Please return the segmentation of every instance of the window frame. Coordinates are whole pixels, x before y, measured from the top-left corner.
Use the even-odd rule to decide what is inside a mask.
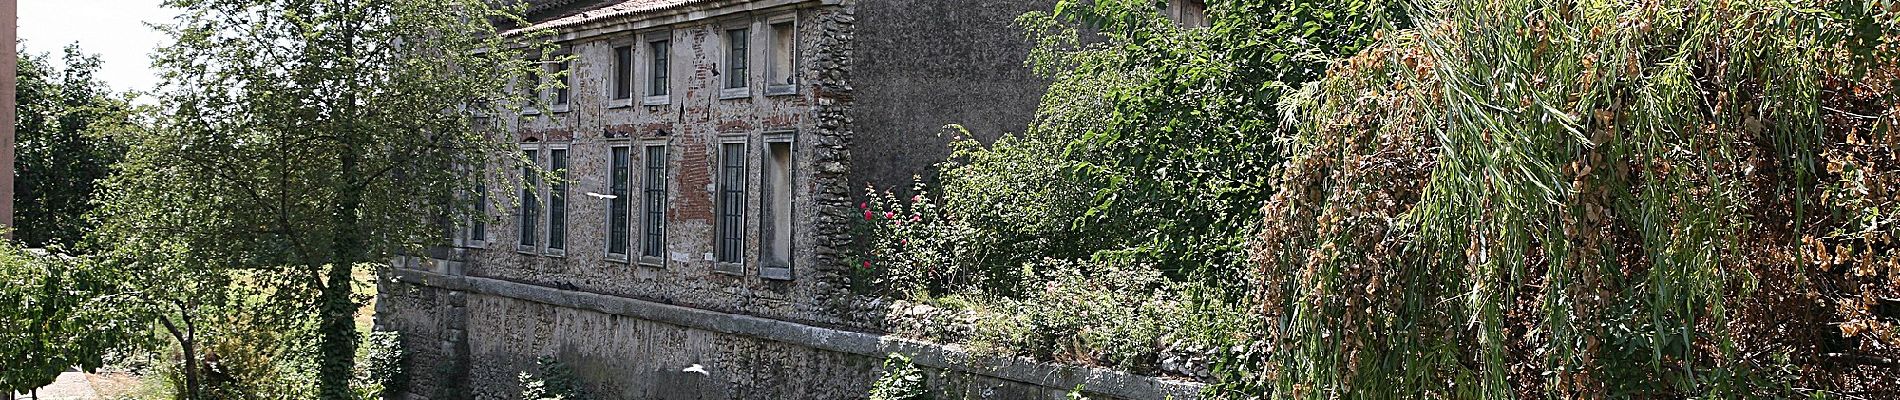
[[[546,63],[544,70],[548,76],[555,78],[544,94],[550,112],[557,114],[569,112],[574,101],[573,80],[574,82],[573,68],[578,59],[571,57],[571,52],[565,50],[554,54],[554,60]]]
[[[758,233],[758,254],[759,276],[764,279],[781,280],[792,280],[797,261],[797,210],[798,196],[797,171],[798,153],[795,132],[777,132],[767,134],[763,137],[759,157],[760,184],[758,191],[759,200]],[[774,146],[786,146],[787,153],[783,172],[778,170],[773,158]],[[774,258],[766,253],[770,250],[778,250],[782,244],[785,255],[782,265],[770,265]],[[776,243],[777,237],[767,237],[767,227],[784,230],[785,243]],[[773,179],[767,173],[781,173],[785,175],[785,188],[772,183]],[[775,202],[777,195],[783,195],[785,200],[782,211]],[[782,215],[786,222],[782,227],[775,226]],[[765,215],[769,206],[773,215]]]
[[[794,95],[799,93],[799,66],[800,48],[798,44],[800,36],[797,12],[793,11],[767,18],[765,25],[767,32],[765,40],[767,44],[764,50],[766,54],[765,95],[772,96]],[[779,39],[776,30],[778,25],[790,25],[791,36],[787,58],[789,77],[779,77],[777,72]],[[789,82],[780,84],[781,78],[789,78]]]
[[[643,141],[639,146],[641,150],[642,171],[640,182],[642,204],[640,209],[641,219],[638,246],[628,248],[639,251],[638,260],[639,265],[660,268],[664,268],[667,261],[667,238],[669,199],[672,193],[673,174],[670,143],[663,139]],[[655,189],[652,185],[652,150],[659,148],[659,180],[657,188],[659,198],[657,203],[651,203]],[[658,246],[655,255],[647,254],[650,249],[646,240],[651,236],[657,236]],[[650,226],[644,222],[655,212],[658,212],[657,226]],[[658,210],[648,209],[649,205],[655,206]]]
[[[603,95],[609,108],[617,108],[630,107],[641,100],[639,66],[641,59],[639,48],[643,42],[632,37],[628,37],[608,42],[606,57],[609,70]],[[620,49],[627,49],[626,65],[622,65],[620,54]],[[625,81],[626,97],[620,97],[621,81],[624,77]]]
[[[713,247],[715,272],[736,275],[744,275],[748,256],[746,246],[748,228],[747,205],[751,194],[749,190],[751,149],[749,137],[744,135],[722,135],[714,148],[716,152],[716,166],[714,178],[714,230]],[[738,182],[732,182],[729,178],[734,161],[738,162],[737,168],[739,172]],[[739,153],[735,160],[728,158],[727,146],[738,146]],[[732,238],[736,235],[738,248],[730,248]],[[732,204],[731,194],[736,194],[737,205]],[[736,184],[740,188],[735,192],[730,188]],[[729,253],[734,259],[729,261],[726,257]]]
[[[721,100],[750,98],[752,86],[750,76],[753,69],[751,65],[756,58],[752,53],[758,49],[752,42],[756,28],[752,20],[744,19],[719,25],[718,46],[721,55],[716,86],[720,88],[719,96]],[[731,75],[738,75],[743,86],[730,86],[734,79]],[[733,34],[743,31],[745,36],[741,40],[735,41]],[[746,47],[737,51],[731,47],[735,43],[743,43]],[[735,63],[733,59],[735,54],[745,59]],[[739,67],[735,72],[735,64]]]
[[[522,90],[526,103],[521,106],[520,114],[524,116],[539,116],[542,112],[541,107],[545,105],[546,99],[541,87],[546,75],[546,67],[538,57],[530,57],[527,62],[535,67],[526,70],[530,72],[525,76],[519,77],[517,90]]]
[[[647,106],[660,106],[670,104],[676,79],[674,72],[677,56],[674,51],[677,46],[672,29],[640,34],[640,48],[635,49],[637,58],[635,75],[638,80],[639,91],[637,91],[640,103]],[[664,72],[664,76],[657,76],[656,70]],[[658,49],[665,49],[663,58],[660,53]],[[657,89],[665,91],[661,93],[654,93]]]
[[[571,156],[568,144],[562,143],[546,143],[543,149],[546,154],[546,172],[555,175],[556,182],[544,182],[541,189],[543,199],[540,203],[544,210],[540,217],[543,228],[540,245],[543,255],[558,258],[565,257],[570,236],[571,204],[569,193],[572,185],[569,178],[572,167]],[[557,248],[553,246],[556,238],[554,219],[556,213],[554,209],[557,194],[559,198],[561,220],[560,231],[561,247]],[[560,168],[555,168],[553,154],[558,151],[562,154]],[[557,193],[556,188],[557,184],[561,190]]]
[[[463,224],[464,229],[457,247],[465,248],[484,249],[488,248],[489,220],[489,207],[487,164],[486,155],[483,155],[470,172],[475,180],[474,186],[470,192],[464,194],[473,196],[474,208],[471,215],[464,219]]]
[[[521,179],[519,193],[522,197],[517,199],[516,210],[514,218],[517,232],[516,252],[528,255],[539,254],[540,235],[538,231],[539,219],[539,202],[541,186],[536,183],[540,178],[534,170],[540,163],[541,144],[537,143],[524,143],[519,146],[521,152],[526,155],[530,164],[516,166]]]
[[[604,258],[611,262],[630,263],[635,235],[633,231],[633,166],[635,158],[633,152],[634,146],[627,142],[618,142],[608,145],[607,162],[608,195],[616,196],[608,201],[605,218],[606,227],[604,236],[605,244],[603,248]],[[615,253],[612,246],[616,245],[614,236],[616,227],[626,236],[620,240],[623,253]],[[615,224],[615,213],[622,211],[618,202],[625,204],[625,215],[619,224]],[[625,151],[626,158],[625,163],[617,167],[616,163],[621,162],[618,152]],[[615,188],[616,183],[623,186]],[[623,176],[616,175],[624,172]]]

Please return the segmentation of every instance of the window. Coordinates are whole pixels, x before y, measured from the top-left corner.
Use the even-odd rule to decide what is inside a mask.
[[[621,101],[629,100],[633,97],[634,71],[633,45],[613,47],[611,100],[615,100],[617,105]]]
[[[760,209],[760,273],[762,277],[776,279],[790,279],[792,263],[792,217],[794,196],[792,146],[790,134],[777,137],[768,137],[761,166]]]
[[[547,170],[554,175],[555,180],[549,183],[546,205],[548,218],[546,251],[546,255],[557,256],[564,256],[566,233],[566,220],[567,212],[565,198],[567,187],[567,149],[563,147],[549,149]]]
[[[555,112],[563,112],[567,111],[571,95],[570,85],[572,81],[570,67],[571,61],[561,61],[553,65],[554,70],[551,73],[556,82],[552,88],[552,96],[551,103]]]
[[[796,36],[795,21],[792,16],[786,16],[781,19],[774,19],[770,24],[771,35],[767,37],[770,41],[768,57],[767,84],[766,89],[767,95],[796,94]]]
[[[522,94],[524,98],[522,106],[522,113],[527,114],[538,114],[542,101],[540,91],[540,87],[542,83],[542,72],[532,68],[521,79],[521,86]],[[530,60],[530,64],[538,64],[538,60]]]
[[[488,215],[488,198],[486,182],[486,162],[478,163],[477,169],[472,172],[474,183],[473,193],[474,209],[469,221],[468,247],[485,248],[488,235],[487,229]]]
[[[667,167],[668,157],[667,146],[662,143],[645,146],[643,188],[641,263],[649,265],[662,266],[665,258],[665,211],[668,193]]]
[[[631,148],[627,146],[613,146],[610,152],[610,195],[608,211],[608,235],[606,249],[608,259],[623,261],[627,259],[628,249],[631,239],[629,230],[631,206],[630,186]]]
[[[748,28],[728,29],[726,37],[727,52],[725,77],[726,81],[724,88],[729,89],[743,89],[748,87],[748,44],[750,37]]]
[[[670,33],[660,35],[660,39],[652,39],[647,44],[648,48],[646,94],[643,104],[651,105],[665,104],[669,101],[670,75],[670,40],[664,38],[670,37]]]
[[[538,162],[538,151],[533,148],[524,146],[523,153],[527,163],[520,167],[521,180],[520,201],[517,212],[519,230],[517,251],[524,252],[533,252],[537,243],[538,201],[537,177],[533,164]]]
[[[716,258],[719,265],[716,269],[722,272],[743,273],[744,225],[744,212],[746,201],[746,144],[742,141],[722,143],[720,147],[719,165],[716,189]]]

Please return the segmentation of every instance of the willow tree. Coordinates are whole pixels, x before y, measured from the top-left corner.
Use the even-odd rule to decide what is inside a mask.
[[[203,268],[246,269],[247,282],[271,289],[284,313],[315,318],[320,398],[347,399],[358,332],[352,322],[358,306],[351,272],[442,239],[441,217],[462,215],[473,209],[455,194],[475,188],[473,172],[453,165],[477,165],[500,152],[503,143],[475,127],[480,115],[503,114],[502,105],[525,103],[510,95],[509,82],[535,67],[523,53],[547,51],[540,35],[505,36],[496,34],[521,22],[518,9],[503,9],[483,0],[169,0],[166,4],[183,10],[178,19],[164,28],[177,40],[154,56],[165,80],[159,96],[165,115],[157,128],[128,134],[129,153],[108,185],[112,192],[105,216],[114,231],[162,235]]]

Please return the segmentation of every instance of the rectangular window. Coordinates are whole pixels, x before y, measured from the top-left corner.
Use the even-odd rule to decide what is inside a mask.
[[[645,164],[643,182],[642,236],[641,255],[643,263],[657,266],[663,264],[665,247],[664,235],[665,227],[665,211],[668,193],[667,166],[667,145],[650,145],[645,147]]]
[[[726,83],[725,88],[729,89],[746,88],[748,83],[747,73],[749,65],[748,54],[749,28],[740,28],[727,31]]]
[[[772,95],[796,93],[796,32],[794,19],[786,19],[771,23],[770,48],[768,55],[768,62],[770,67],[767,72],[767,94]]]
[[[761,176],[760,230],[760,273],[763,277],[777,279],[790,279],[792,263],[792,218],[794,193],[793,174],[792,144],[789,140],[775,141],[768,139],[763,157]]]
[[[552,75],[556,78],[556,82],[553,88],[552,105],[556,106],[557,111],[564,111],[570,100],[571,91],[570,90],[572,79],[570,68],[570,62],[563,61],[555,64]]]
[[[478,163],[477,169],[473,171],[474,187],[473,192],[474,210],[470,220],[469,247],[485,247],[488,236],[487,230],[488,218],[488,198],[485,174],[487,163]]]
[[[548,219],[547,226],[547,254],[557,256],[564,255],[566,232],[566,223],[567,211],[565,197],[567,186],[567,150],[563,148],[550,149],[547,170],[554,175],[555,181],[548,183],[547,206]]]
[[[613,77],[612,100],[630,100],[633,94],[634,66],[633,45],[613,47]]]
[[[611,148],[610,156],[611,178],[610,188],[612,197],[609,201],[608,214],[608,235],[606,248],[608,259],[626,260],[631,239],[629,234],[631,197],[630,188],[631,148],[626,146],[616,146]]]
[[[528,114],[539,113],[538,109],[543,101],[540,90],[542,82],[542,73],[537,68],[529,69],[521,81],[521,88],[524,99],[522,112]],[[538,61],[531,60],[530,64],[538,64]]]
[[[521,180],[520,185],[520,204],[517,212],[518,218],[518,251],[527,252],[533,252],[537,243],[537,231],[536,227],[538,220],[537,211],[540,207],[537,200],[538,192],[536,181],[538,180],[533,163],[538,163],[538,150],[529,148],[523,150],[523,154],[529,164],[525,164],[520,167]]]
[[[669,60],[670,40],[657,40],[648,43],[649,50],[648,67],[649,78],[647,84],[647,96],[663,98],[669,94],[670,80],[670,64]]]
[[[746,144],[742,142],[721,143],[717,181],[717,220],[716,257],[721,266],[728,268],[725,272],[742,273],[743,253],[745,237],[744,232],[744,212],[746,204]]]

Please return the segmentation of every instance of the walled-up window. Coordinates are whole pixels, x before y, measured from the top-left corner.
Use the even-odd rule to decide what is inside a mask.
[[[608,236],[606,246],[608,259],[626,260],[631,239],[629,231],[630,227],[631,198],[630,188],[631,148],[627,146],[613,146],[610,152],[610,195],[608,211]]]
[[[769,26],[771,31],[768,58],[769,68],[767,72],[767,94],[787,94],[796,92],[796,33],[795,20],[788,18],[781,20],[775,20]]]
[[[633,45],[619,46],[613,48],[612,77],[612,100],[629,100],[633,97],[634,71],[634,58]]]
[[[555,179],[548,184],[547,205],[548,224],[547,229],[548,238],[546,247],[549,255],[563,255],[565,250],[567,206],[565,201],[567,188],[567,150],[563,148],[554,148],[549,151],[547,170],[553,174]]]
[[[726,37],[727,41],[726,72],[726,81],[725,88],[729,89],[746,88],[748,84],[747,74],[749,69],[748,48],[750,37],[748,28],[728,29]]]
[[[742,142],[731,142],[721,144],[717,184],[716,258],[719,263],[729,265],[727,272],[739,273],[742,267],[745,236],[744,231],[744,212],[746,201],[746,144]]]
[[[668,149],[667,145],[649,145],[644,148],[643,204],[642,213],[642,243],[641,250],[642,262],[652,265],[661,265],[664,259],[664,248],[665,212],[668,194],[667,165]]]
[[[768,278],[789,279],[792,265],[792,221],[794,196],[792,146],[791,141],[770,141],[766,144],[761,167],[760,206],[761,235],[760,274]]]
[[[536,183],[538,178],[532,163],[538,163],[538,151],[532,148],[524,148],[523,154],[529,164],[525,164],[520,167],[521,184],[519,205],[517,210],[518,222],[518,251],[529,252],[533,251],[537,243],[538,201],[538,191]]]
[[[670,76],[670,41],[662,39],[649,42],[648,63],[649,78],[647,84],[647,96],[663,98],[669,94]]]

